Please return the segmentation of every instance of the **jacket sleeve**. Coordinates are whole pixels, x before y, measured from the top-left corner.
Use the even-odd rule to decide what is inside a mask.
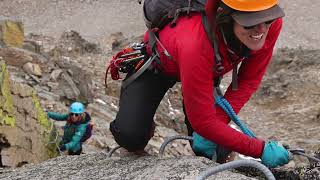
[[[275,44],[280,32],[282,25],[282,18],[273,23],[269,30],[267,38],[265,44],[263,48],[257,51],[253,52],[250,58],[245,60],[242,63],[239,69],[238,78],[238,90],[234,91],[232,89],[230,85],[225,93],[225,97],[234,109],[237,114],[244,105],[250,98],[252,95],[258,88],[267,69],[268,65],[271,60]]]
[[[49,118],[54,119],[52,120],[62,121],[66,121],[68,118],[68,114],[66,113],[61,114],[61,113],[52,112],[48,112],[47,114]]]
[[[215,105],[213,94],[213,61],[214,63],[213,54],[213,50],[209,41],[208,40],[201,24],[199,25],[192,25],[190,29],[193,35],[186,31],[180,33],[176,44],[178,57],[175,58],[178,62],[180,73],[180,77],[182,85],[182,91],[187,115],[192,126],[195,131],[202,136],[228,149],[253,157],[260,157],[263,149],[264,143],[262,140],[251,138],[235,130],[228,125],[228,120],[225,113],[220,108]]]
[[[85,134],[88,123],[84,123],[86,124],[80,124],[76,129],[76,131],[71,140],[69,143],[65,144],[67,150],[78,150],[80,145],[81,145],[81,139],[83,136]]]

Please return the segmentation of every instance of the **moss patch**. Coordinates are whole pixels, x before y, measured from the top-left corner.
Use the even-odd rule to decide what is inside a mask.
[[[49,140],[47,144],[48,154],[49,157],[51,158],[55,157],[59,155],[59,151],[58,153],[57,148],[58,147],[60,142],[59,141],[59,134],[56,128],[53,127],[51,130],[50,134],[48,138]]]
[[[20,47],[24,46],[23,45],[24,39],[24,33],[23,26],[21,22],[15,21],[6,20],[1,23],[1,24],[3,31],[3,37],[2,37],[4,42],[7,46]]]
[[[2,60],[0,63],[0,94],[1,92],[0,99],[0,124],[3,124],[11,126],[15,126],[15,118],[13,112],[14,108],[13,104],[13,100],[11,94],[9,82],[9,74],[6,68],[6,66],[4,62]]]
[[[53,123],[48,120],[47,113],[43,111],[40,102],[37,97],[35,92],[33,92],[32,95],[32,99],[36,111],[37,119],[42,127],[44,127],[45,131],[44,133],[43,131],[44,139],[47,141],[43,143],[45,143],[47,147],[47,153],[50,158],[55,157],[59,154],[58,153],[56,150],[57,144],[60,142],[52,142],[55,141],[56,137],[53,135],[55,131],[53,124]]]
[[[33,92],[32,96],[32,100],[34,104],[35,110],[36,110],[37,120],[39,121],[40,125],[44,127],[46,130],[50,130],[51,123],[48,120],[47,115],[43,110],[41,106],[40,102],[37,97],[35,92]]]

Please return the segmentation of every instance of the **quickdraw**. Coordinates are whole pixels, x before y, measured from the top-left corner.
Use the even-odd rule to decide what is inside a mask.
[[[146,48],[145,44],[141,43],[133,43],[133,44],[123,49],[114,56],[112,58],[110,61],[109,65],[107,67],[105,75],[105,85],[107,88],[107,75],[110,70],[111,77],[113,80],[117,80],[121,79],[119,72],[126,73],[133,73],[140,69],[143,65],[148,57],[147,58]]]

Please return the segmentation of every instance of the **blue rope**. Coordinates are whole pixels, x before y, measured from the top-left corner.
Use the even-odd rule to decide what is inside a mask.
[[[244,125],[238,116],[237,116],[232,107],[226,99],[221,96],[216,96],[215,98],[216,104],[220,106],[228,115],[233,122],[237,125],[238,125],[242,132],[247,135],[251,137],[255,138],[256,136],[245,124]]]

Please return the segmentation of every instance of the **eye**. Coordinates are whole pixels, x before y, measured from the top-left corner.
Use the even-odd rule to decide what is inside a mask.
[[[257,25],[252,25],[254,26],[243,26],[244,29],[248,30],[252,29]]]
[[[264,23],[268,25],[271,24],[276,20],[269,20],[271,21],[267,21]]]

